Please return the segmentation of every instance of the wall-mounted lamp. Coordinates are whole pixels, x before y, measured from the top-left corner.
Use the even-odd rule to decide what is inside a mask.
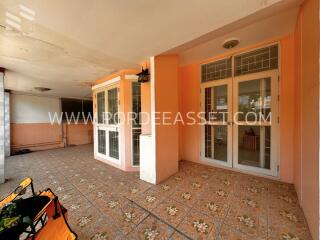
[[[142,66],[142,70],[141,72],[137,74],[138,78],[138,82],[141,83],[149,82],[150,80],[150,76],[148,68],[144,69]]]

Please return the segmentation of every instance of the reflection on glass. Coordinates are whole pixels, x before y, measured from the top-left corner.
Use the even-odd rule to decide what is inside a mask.
[[[270,169],[270,165],[271,135],[271,126],[239,126],[238,131],[238,158],[239,164],[245,165],[267,169]]]
[[[98,130],[98,152],[102,154],[106,154],[106,131],[104,130]]]
[[[226,162],[227,162],[227,126],[220,126],[214,125],[216,126],[210,125],[205,125],[205,157]]]
[[[110,115],[109,118],[108,123],[111,124],[117,124],[118,122],[118,90],[119,89],[116,88],[108,90],[108,111]]]
[[[238,108],[238,111],[244,113],[238,115],[238,121],[259,121],[261,116],[262,121],[264,117],[267,121],[269,114],[271,110],[271,78],[263,78],[261,79],[253,80],[241,82],[239,84]],[[271,119],[269,117],[269,122]]]
[[[210,87],[205,89],[205,104],[206,120],[211,121],[221,121],[226,120],[227,116],[225,113],[227,113],[228,109],[227,108],[227,90],[228,86],[226,85],[219,85],[221,86]]]
[[[98,93],[97,94],[97,111],[98,123],[104,123],[105,104],[105,92],[100,92]]]
[[[119,143],[118,132],[114,131],[109,131],[109,156],[115,158],[115,159],[119,159]]]

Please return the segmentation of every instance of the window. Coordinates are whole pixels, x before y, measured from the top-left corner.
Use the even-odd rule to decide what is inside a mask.
[[[62,98],[61,101],[61,106],[63,114],[63,120],[71,119],[73,115],[75,117],[73,118],[80,120],[85,119],[89,119],[87,118],[92,117],[93,108],[92,103],[92,101],[88,100],[72,99]]]
[[[108,113],[111,115],[107,117],[110,119],[108,121],[109,124],[117,124],[118,122],[118,88],[115,88],[108,90]]]
[[[236,77],[237,76],[238,76],[251,73],[259,72],[268,70],[277,69],[278,67],[278,45],[275,45],[263,48],[249,52],[238,55],[234,57],[235,65],[234,73]]]
[[[232,63],[231,58],[227,58],[229,59],[225,59],[214,62],[209,63],[201,66],[201,81],[204,82],[221,79],[228,78],[232,76]]]
[[[104,123],[105,104],[105,92],[100,92],[98,93],[97,94],[97,113],[98,123]]]
[[[206,82],[210,81],[223,79],[232,77],[232,71],[234,72],[234,76],[238,76],[246,74],[276,69],[278,68],[278,45],[273,45],[266,47],[262,48],[241,54],[234,56],[234,69],[232,69],[232,57],[209,63],[205,64],[201,66],[201,82]]]
[[[98,130],[98,152],[105,155],[106,153],[106,131],[104,130]]]

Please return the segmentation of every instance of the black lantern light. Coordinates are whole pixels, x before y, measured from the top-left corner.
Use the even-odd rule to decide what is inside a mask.
[[[150,78],[150,76],[148,68],[144,69],[143,68],[142,66],[142,70],[141,72],[137,74],[138,78],[138,82],[142,83],[149,82]]]

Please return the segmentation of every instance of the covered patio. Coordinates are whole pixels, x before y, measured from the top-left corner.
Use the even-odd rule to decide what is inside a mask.
[[[289,240],[298,239],[309,240],[311,237],[293,185],[222,169],[184,161],[179,162],[179,171],[167,180],[158,185],[149,184],[139,179],[139,173],[125,172],[93,159],[93,149],[91,144],[69,148],[50,150],[9,157],[6,161],[6,174],[7,182],[0,185],[0,196],[2,197],[16,187],[20,180],[28,176],[32,176],[34,181],[36,190],[41,190],[48,187],[58,194],[59,198],[69,211],[69,223],[81,239],[101,240],[106,239],[246,239],[278,239]]]

